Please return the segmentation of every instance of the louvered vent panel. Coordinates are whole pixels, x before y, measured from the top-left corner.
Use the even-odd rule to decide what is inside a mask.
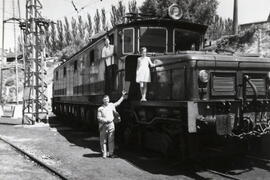
[[[257,89],[258,93],[258,95],[265,95],[266,91],[265,83],[265,79],[261,79],[255,78],[257,79],[250,79],[253,84],[254,84]],[[252,89],[250,85],[247,82],[246,87],[246,95],[252,95],[254,94]]]
[[[231,96],[235,95],[236,91],[235,90],[235,78],[234,76],[230,74],[231,75],[223,74],[216,74],[211,77],[213,77],[212,84],[212,95],[215,96],[221,96],[225,95],[227,96]]]

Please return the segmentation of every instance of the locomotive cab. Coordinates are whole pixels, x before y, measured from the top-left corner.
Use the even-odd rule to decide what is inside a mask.
[[[187,64],[184,59],[176,54],[184,54],[188,52],[194,52],[203,49],[204,35],[207,28],[206,26],[190,23],[183,21],[176,21],[168,19],[163,19],[157,20],[150,19],[146,20],[143,20],[132,22],[124,27],[120,31],[122,34],[122,51],[123,55],[128,55],[125,59],[125,81],[130,82],[129,95],[129,99],[134,100],[140,100],[140,93],[138,83],[135,82],[136,77],[137,59],[140,55],[137,53],[141,47],[147,47],[148,55],[155,64],[155,68],[151,68],[151,74],[152,82],[148,84],[149,88],[148,97],[150,101],[163,100],[184,100],[183,93],[179,87],[180,86],[184,86],[183,78],[180,77],[185,75],[183,73],[184,68]],[[177,69],[171,70],[173,65],[177,65]]]

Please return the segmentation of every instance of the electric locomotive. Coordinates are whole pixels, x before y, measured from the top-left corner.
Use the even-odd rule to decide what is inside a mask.
[[[135,15],[130,15],[131,19],[128,23],[118,25],[109,31],[95,35],[90,43],[54,70],[53,94],[52,107],[54,113],[59,116],[88,124],[93,130],[97,130],[98,123],[96,117],[97,108],[102,104],[102,96],[107,93],[113,101],[120,97],[123,89],[128,90],[128,99],[117,109],[123,118],[119,128],[121,141],[127,143],[134,142],[146,148],[166,154],[173,151],[184,153],[196,147],[198,137],[206,134],[219,137],[236,137],[240,139],[263,135],[269,133],[270,107],[270,59],[252,55],[204,51],[205,37],[207,26],[180,20],[181,10],[173,11],[172,8],[180,8],[173,4],[169,9],[168,17],[158,18],[146,17]],[[151,70],[151,83],[148,83],[147,102],[140,102],[140,91],[139,86],[136,82],[136,70],[140,47],[147,47],[148,55],[156,65]],[[101,55],[105,37],[109,38],[114,48],[114,63],[106,67]]]

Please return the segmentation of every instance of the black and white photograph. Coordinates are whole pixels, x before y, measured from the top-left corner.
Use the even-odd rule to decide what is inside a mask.
[[[270,0],[264,0],[28,0],[0,0],[0,173],[0,180],[186,180],[270,180]]]

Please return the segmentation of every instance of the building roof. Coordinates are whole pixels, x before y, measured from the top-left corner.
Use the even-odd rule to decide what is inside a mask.
[[[248,23],[242,24],[240,24],[240,26],[244,26],[257,25],[261,24],[270,23],[270,12],[266,21],[260,21]]]

